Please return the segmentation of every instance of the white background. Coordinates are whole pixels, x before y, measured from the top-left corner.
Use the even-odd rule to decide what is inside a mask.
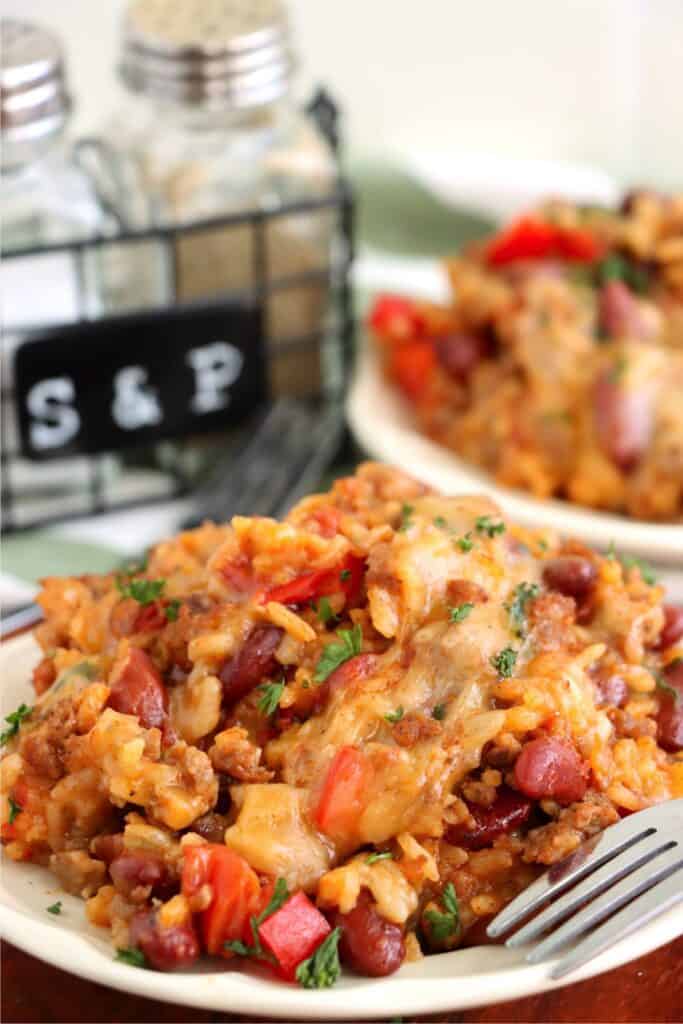
[[[412,150],[481,151],[523,156],[566,158],[598,164],[625,182],[649,182],[667,186],[683,184],[683,0],[290,0],[303,69],[302,84],[324,79],[345,104],[350,145],[354,154],[401,154]],[[95,129],[115,103],[114,87],[118,24],[124,0],[3,0],[3,13],[39,20],[54,27],[67,43],[77,104],[76,129]]]

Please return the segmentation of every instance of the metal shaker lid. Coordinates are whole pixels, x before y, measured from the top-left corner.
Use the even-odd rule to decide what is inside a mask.
[[[131,0],[125,16],[121,73],[125,84],[134,91],[176,102],[211,109],[243,109],[272,102],[288,91],[294,66],[287,15],[281,0]]]
[[[3,139],[13,143],[26,142],[56,133],[62,128],[70,109],[70,100],[67,90],[63,52],[56,36],[42,27],[26,22],[8,18],[0,20],[0,31],[2,38],[2,54],[0,64],[0,123]]]

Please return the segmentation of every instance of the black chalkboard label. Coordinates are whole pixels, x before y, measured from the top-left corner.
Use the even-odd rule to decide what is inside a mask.
[[[15,358],[16,395],[23,455],[41,461],[78,453],[91,454],[226,428],[240,421],[266,398],[266,372],[260,307],[236,301],[107,319],[31,333],[17,350]]]

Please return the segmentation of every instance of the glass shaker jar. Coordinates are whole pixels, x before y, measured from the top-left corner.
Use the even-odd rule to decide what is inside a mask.
[[[13,361],[24,329],[73,322],[84,316],[88,303],[76,262],[68,251],[43,251],[45,247],[86,240],[103,229],[103,213],[90,181],[75,160],[66,133],[71,106],[62,49],[56,36],[41,27],[13,19],[3,19],[0,25],[2,36],[2,64],[0,68],[0,138],[1,148],[0,215],[2,223],[2,259],[0,263],[0,289],[2,293],[2,337],[0,365],[2,388],[2,442],[5,475],[4,500],[13,495],[11,522],[18,526],[42,517],[48,509],[52,515],[88,509],[89,466],[84,458],[40,464],[20,457],[17,418],[13,392]]]
[[[292,96],[294,61],[286,12],[280,0],[133,0],[126,11],[120,72],[128,95],[107,136],[122,158],[127,219],[138,226],[183,225],[228,214],[259,210],[272,213],[292,202],[326,196],[336,183],[336,164],[329,147],[312,120],[300,111]],[[266,292],[266,326],[272,393],[304,394],[320,392],[319,345],[303,343],[321,330],[327,302],[327,270],[333,231],[327,210],[307,211],[264,218],[264,260],[261,269],[268,281],[316,271],[314,280]],[[253,224],[242,223],[179,233],[174,242],[177,302],[213,297],[256,286],[259,268]]]

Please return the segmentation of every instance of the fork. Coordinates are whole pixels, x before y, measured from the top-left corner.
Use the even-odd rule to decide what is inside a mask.
[[[524,921],[545,905],[549,904],[507,939],[506,946],[517,949],[551,932],[525,955],[528,962],[539,963],[550,959],[563,947],[577,939],[579,943],[550,970],[550,978],[562,978],[671,907],[683,901],[683,798],[657,805],[627,817],[584,843],[572,854],[555,865],[518,896],[489,923],[487,933],[490,938],[498,938]]]

